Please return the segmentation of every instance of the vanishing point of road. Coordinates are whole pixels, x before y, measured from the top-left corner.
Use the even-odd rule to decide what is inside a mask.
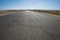
[[[56,17],[43,14],[43,12],[40,13],[28,11],[21,11],[23,12],[18,12],[6,15],[2,16],[0,16],[0,40],[60,40],[60,18],[58,18]]]

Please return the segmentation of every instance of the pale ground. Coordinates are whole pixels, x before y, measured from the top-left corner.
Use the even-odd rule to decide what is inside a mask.
[[[24,12],[11,13],[13,14],[8,13],[8,15],[3,16],[5,15],[0,16],[0,40],[60,40],[60,18],[54,17],[55,16],[50,16],[40,13],[40,14],[35,12],[27,11],[22,11]]]

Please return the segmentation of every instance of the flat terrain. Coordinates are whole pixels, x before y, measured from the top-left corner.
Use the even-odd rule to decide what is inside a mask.
[[[45,15],[45,13],[48,14],[59,15],[60,17],[60,10],[32,10],[30,11],[39,12],[44,12]]]
[[[4,15],[0,16],[0,40],[60,40],[60,18],[58,18],[54,16],[50,16],[43,14],[41,14],[45,12],[36,13],[38,12],[25,11],[21,11],[23,12],[9,13],[7,14],[9,15]]]

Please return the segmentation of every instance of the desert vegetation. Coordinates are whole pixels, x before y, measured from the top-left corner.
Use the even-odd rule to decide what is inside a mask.
[[[44,12],[49,14],[53,14],[58,15],[60,16],[60,10],[27,10],[29,11],[40,12]],[[26,11],[24,10],[0,10],[0,15],[3,14],[8,13],[12,13],[19,12]]]
[[[60,17],[60,10],[31,10],[29,11],[39,12],[43,12],[51,14],[59,15]]]
[[[0,10],[0,16],[3,15],[14,13],[19,12],[25,11],[23,10]]]
[[[25,10],[0,10],[0,14],[3,13],[7,13],[10,12],[8,13],[14,12],[18,12],[23,11]]]

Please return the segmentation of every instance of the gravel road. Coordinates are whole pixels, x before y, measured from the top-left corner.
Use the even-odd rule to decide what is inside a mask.
[[[60,40],[60,19],[56,18],[58,17],[50,16],[46,15],[41,13],[40,14],[36,12],[26,11],[22,11],[24,12],[19,12],[6,15],[2,16],[0,16],[0,40]]]

